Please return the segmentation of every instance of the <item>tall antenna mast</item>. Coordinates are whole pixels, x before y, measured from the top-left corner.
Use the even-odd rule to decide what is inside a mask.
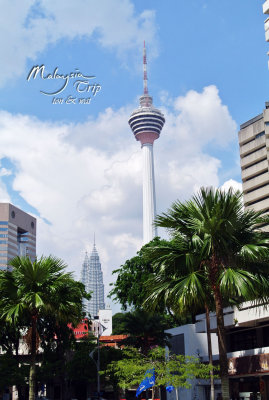
[[[144,77],[143,84],[144,90],[144,94],[146,95],[148,94],[147,77],[147,65],[146,54],[145,39],[144,41],[143,58],[143,65]]]

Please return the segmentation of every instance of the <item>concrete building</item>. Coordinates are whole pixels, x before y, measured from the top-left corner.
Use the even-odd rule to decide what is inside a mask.
[[[144,72],[144,92],[140,99],[140,107],[133,111],[128,121],[136,140],[140,141],[143,155],[143,243],[145,244],[152,240],[157,235],[157,231],[153,224],[156,216],[156,207],[155,184],[154,169],[153,146],[154,141],[159,138],[163,126],[165,122],[163,114],[153,106],[153,98],[148,94],[147,79],[147,67],[145,43],[144,44],[143,62]]]
[[[91,292],[91,300],[84,300],[84,304],[86,315],[92,318],[97,317],[100,309],[105,310],[104,293],[103,274],[101,269],[101,265],[96,247],[94,243],[92,252],[90,258],[86,252],[84,261],[82,266],[81,275],[81,281],[85,286],[87,292]]]
[[[36,219],[20,209],[8,203],[0,203],[0,270],[9,270],[9,260],[17,256],[28,256],[33,262],[36,257]]]
[[[224,309],[224,322],[226,330],[226,337],[230,387],[231,399],[249,400],[253,399],[260,400],[269,400],[269,310],[261,306],[257,307],[248,302],[241,305],[239,309],[228,307]],[[172,334],[171,342],[172,346],[172,351],[177,354],[181,354],[198,356],[202,362],[208,362],[208,356],[206,338],[206,318],[205,314],[196,315],[196,323],[175,328],[167,331]],[[191,400],[195,398],[201,400],[210,400],[209,381],[205,380],[194,380],[191,390],[179,389],[179,399]],[[218,362],[219,357],[218,352],[218,346],[216,333],[217,329],[216,317],[215,313],[210,313],[210,328],[212,343],[213,361]],[[221,391],[220,382],[218,379],[215,383],[215,397]],[[176,393],[168,394],[168,400],[176,400]]]
[[[188,325],[181,326],[167,330],[165,331],[171,335],[170,341],[171,345],[170,351],[175,354],[180,355],[193,356],[201,359],[202,360],[208,360],[208,354],[207,339],[205,331],[201,333],[197,333],[196,328],[196,324],[186,324]],[[167,400],[176,400],[180,399],[189,400],[197,399],[202,400],[206,400],[210,399],[210,384],[209,380],[196,379],[190,383],[193,383],[190,389],[179,388],[170,393],[167,393]],[[218,352],[217,334],[213,333],[211,334],[212,346],[212,351],[216,358]],[[219,380],[215,382],[215,395],[221,392],[220,382]]]
[[[269,155],[268,151],[269,145],[269,103],[266,102],[264,112],[244,123],[240,127],[239,135],[240,157],[242,180],[243,186],[244,202],[246,209],[252,208],[256,211],[269,212]]]

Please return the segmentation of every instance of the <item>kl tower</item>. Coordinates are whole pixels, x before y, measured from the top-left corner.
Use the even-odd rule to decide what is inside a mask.
[[[153,106],[153,98],[148,94],[147,79],[147,67],[145,43],[144,41],[143,59],[144,81],[143,80],[144,92],[140,99],[140,105],[138,109],[134,110],[130,117],[128,122],[135,137],[141,143],[143,158],[143,244],[145,244],[152,240],[157,234],[157,228],[153,225],[156,215],[156,200],[155,189],[154,168],[153,145],[154,141],[159,138],[162,129],[165,122],[165,119],[161,111],[157,109]]]

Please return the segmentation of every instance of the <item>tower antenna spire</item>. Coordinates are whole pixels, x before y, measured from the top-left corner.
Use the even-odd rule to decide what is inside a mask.
[[[147,95],[148,95],[148,91],[147,80],[148,82],[147,73],[147,63],[146,54],[145,39],[144,41],[143,58],[143,66],[144,78],[143,82],[144,94]]]
[[[95,231],[94,233],[94,248],[95,246]]]

